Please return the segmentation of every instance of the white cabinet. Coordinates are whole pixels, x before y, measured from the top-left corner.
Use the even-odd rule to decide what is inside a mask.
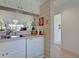
[[[0,0],[0,5],[12,8],[21,10],[25,10],[24,11],[36,14],[38,14],[39,16],[40,12],[40,6],[39,2],[40,4],[39,0],[14,0],[16,1],[12,0]]]
[[[7,53],[4,51],[6,51],[5,46],[7,44],[1,43],[0,44],[0,58],[4,58],[5,56],[4,57],[5,54],[3,53]]]
[[[21,3],[22,7],[24,11],[28,11],[28,12],[36,14],[40,14],[40,9],[39,0],[22,0]]]
[[[1,7],[4,3],[4,1],[2,0],[0,0],[0,5]]]
[[[44,43],[43,39],[44,41],[43,37],[34,37],[36,38],[31,38],[27,39],[27,58],[40,58],[44,56]]]
[[[25,58],[26,57],[26,39],[24,39],[22,40],[22,39],[21,40],[16,40],[17,41],[11,42],[8,44],[9,47],[9,44],[10,44],[10,46],[12,46],[12,47],[10,47],[7,49],[8,50],[8,57],[10,57],[11,56],[12,58]],[[11,55],[9,56],[9,55]]]
[[[0,5],[3,6],[12,8],[17,9],[21,9],[21,0],[14,0],[16,1],[12,0],[0,0]]]
[[[40,6],[39,2],[40,4],[39,0],[33,0],[32,3],[32,13],[37,14],[41,15],[40,14]]]
[[[14,0],[16,1],[12,0],[6,0],[6,5],[4,6],[14,8],[16,9],[19,9],[19,0]]]
[[[6,1],[4,0],[0,0],[0,6],[5,6],[6,5]]]
[[[25,39],[21,40],[17,40],[6,42],[0,43],[0,58],[25,58],[26,56],[26,49],[25,45],[26,47],[26,43]]]
[[[42,37],[37,37],[29,38],[29,36],[26,40],[26,38],[22,39],[24,38],[21,39],[21,38],[17,40],[16,39],[11,41],[7,41],[0,43],[0,58],[40,58],[44,57],[44,38]]]
[[[32,8],[31,7],[32,5],[31,0],[21,0],[22,11],[23,10],[28,12],[32,12]]]

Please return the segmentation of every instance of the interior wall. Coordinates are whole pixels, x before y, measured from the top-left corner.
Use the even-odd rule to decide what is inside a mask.
[[[79,55],[79,45],[78,47],[79,43],[79,9],[77,8],[68,8],[63,11],[65,12],[62,12],[62,38],[63,48],[74,53]]]

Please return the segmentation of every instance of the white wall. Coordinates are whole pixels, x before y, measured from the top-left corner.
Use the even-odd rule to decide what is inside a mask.
[[[54,2],[54,14],[57,14],[62,12],[63,10],[64,12],[64,9],[72,7],[72,8],[75,7],[79,7],[79,0],[57,0],[55,1]]]
[[[79,55],[79,9],[77,8],[78,9],[74,8],[68,8],[70,9],[65,9],[63,13],[62,14],[62,38],[63,48],[70,51]]]

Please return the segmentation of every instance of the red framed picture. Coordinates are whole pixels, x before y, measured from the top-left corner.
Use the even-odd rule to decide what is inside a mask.
[[[43,26],[44,24],[44,17],[40,17],[39,20],[39,26]]]

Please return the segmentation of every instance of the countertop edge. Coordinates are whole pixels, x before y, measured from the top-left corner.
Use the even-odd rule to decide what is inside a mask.
[[[6,39],[1,39],[0,37],[0,43],[12,41],[21,40],[27,39],[26,40],[30,38],[34,38],[37,37],[35,38],[40,37],[44,37],[44,35],[37,35],[35,36],[31,36],[19,37],[7,39],[5,38]]]

